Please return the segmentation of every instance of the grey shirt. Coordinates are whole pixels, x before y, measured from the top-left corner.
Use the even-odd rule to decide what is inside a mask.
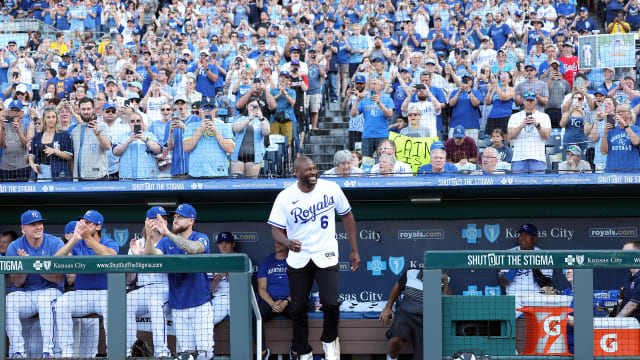
[[[89,129],[87,125],[80,124],[72,130],[71,136],[74,148],[74,169],[73,173],[75,179],[79,178],[92,180],[99,179],[108,175],[108,162],[107,155],[108,151],[102,149],[97,137],[92,130]],[[108,128],[103,122],[99,122],[98,125],[100,133],[108,132]]]
[[[515,92],[517,96],[523,97],[524,94],[529,91],[537,92],[539,96],[547,97],[549,96],[549,92],[547,84],[543,81],[539,80],[533,81],[524,81],[517,85],[515,89]],[[536,106],[536,110],[544,112],[545,106],[537,102]]]
[[[11,123],[6,123],[5,132],[5,146],[1,156],[0,167],[1,170],[13,170],[22,169],[28,166],[25,155],[26,155],[26,149],[20,140],[18,134]],[[22,134],[26,134],[26,129],[21,123],[19,130]]]
[[[553,109],[560,110],[564,99],[565,95],[571,92],[571,88],[568,82],[564,79],[561,78],[556,80],[552,80],[548,91],[549,93],[549,99],[546,109]]]

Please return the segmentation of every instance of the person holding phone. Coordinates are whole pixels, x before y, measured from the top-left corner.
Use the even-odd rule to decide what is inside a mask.
[[[629,104],[618,104],[615,108],[615,114],[606,114],[606,124],[602,135],[603,139],[600,145],[600,150],[602,154],[607,156],[605,172],[620,171],[636,171],[640,170],[640,156],[639,151],[640,147],[640,126],[636,125],[636,116],[631,110]]]
[[[157,139],[153,133],[147,130],[140,114],[134,112],[129,117],[129,121],[130,131],[122,137],[114,140],[113,155],[120,157],[119,179],[155,179],[158,174],[158,170],[154,155],[158,154],[162,151],[162,147],[158,144]]]
[[[250,177],[257,178],[259,173],[265,151],[264,144],[264,137],[270,135],[270,126],[268,121],[262,113],[258,99],[252,99],[247,103],[248,115],[237,118],[233,125],[233,129],[236,139],[233,153],[231,155],[231,174],[243,174]]]
[[[563,140],[564,146],[573,145],[577,145],[581,151],[581,156],[584,156],[588,143],[587,135],[585,132],[585,123],[587,119],[584,109],[584,105],[585,99],[583,93],[574,93],[572,97],[570,110],[564,112],[560,121],[560,127],[565,129]],[[566,159],[566,152],[563,157]]]
[[[3,149],[0,164],[0,181],[27,181],[29,177],[30,169],[28,165],[25,161],[25,153],[29,140],[26,134],[26,128],[21,122],[23,115],[23,104],[18,100],[12,100],[6,107],[8,110],[4,112],[0,124],[0,148]]]
[[[550,138],[551,126],[549,115],[536,109],[536,103],[538,95],[534,91],[529,91],[524,94],[524,110],[514,114],[510,118],[508,124],[508,135],[513,148],[513,156],[511,169],[513,173],[537,173],[544,172],[546,167],[545,141]]]

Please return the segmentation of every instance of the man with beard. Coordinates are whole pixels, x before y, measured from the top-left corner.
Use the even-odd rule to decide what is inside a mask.
[[[78,103],[80,110],[80,123],[71,131],[71,137],[73,141],[74,151],[74,169],[73,173],[74,179],[87,180],[106,180],[108,173],[108,161],[107,154],[111,147],[111,141],[102,133],[109,130],[104,122],[98,122],[94,112],[94,104],[92,99],[88,98],[83,98]]]
[[[211,301],[211,286],[206,273],[169,273],[169,306],[172,310],[178,347],[177,352],[187,357],[197,351],[194,358],[200,360],[214,358],[214,336],[213,313]],[[189,204],[180,204],[174,213],[172,232],[168,229],[166,220],[159,214],[153,219],[145,219],[145,226],[151,230],[149,238],[145,243],[145,254],[152,255],[169,254],[173,255],[198,254],[209,253],[209,239],[206,235],[193,230],[197,214],[195,209]],[[164,236],[158,242],[156,236]]]
[[[416,93],[418,101],[413,104],[418,112],[422,114],[420,121],[421,127],[428,129],[429,136],[434,137],[440,137],[437,128],[437,120],[436,116],[441,113],[441,104],[431,91],[429,87],[425,86],[425,84],[419,83],[411,86],[410,91],[411,89],[410,95],[404,101],[402,107],[403,113],[408,113],[412,96]]]
[[[369,80],[371,93],[368,97],[366,93],[358,93],[356,102],[351,109],[351,117],[355,117],[359,114],[363,114],[362,152],[363,156],[371,156],[380,143],[388,138],[389,134],[389,120],[393,114],[393,101],[387,97],[381,97],[382,89],[382,81],[376,77]]]
[[[357,244],[356,225],[350,204],[339,186],[329,181],[319,179],[315,163],[309,157],[301,156],[294,161],[294,169],[298,182],[281,191],[274,203],[268,222],[272,227],[272,235],[275,241],[290,249],[287,259],[289,284],[291,300],[290,309],[293,331],[292,347],[290,353],[291,359],[313,360],[312,349],[308,342],[308,324],[307,313],[309,295],[315,278],[318,285],[322,310],[324,314],[322,339],[325,359],[335,360],[340,358],[339,341],[337,332],[339,319],[338,292],[338,243],[335,237],[335,220],[334,211],[340,215],[349,239],[351,250],[349,258],[352,271],[356,271],[361,263]]]
[[[190,114],[190,109],[187,103],[187,98],[183,95],[177,95],[173,103],[178,116],[167,123],[165,133],[165,140],[166,146],[172,155],[171,172],[172,176],[188,174],[189,166],[188,153],[185,152],[183,146],[183,139],[187,126],[192,122],[200,122],[201,118],[195,115]]]
[[[524,93],[533,92],[536,97],[536,110],[543,112],[549,100],[549,90],[547,84],[543,81],[537,79],[537,70],[534,64],[527,64],[525,67],[525,78],[526,80],[518,84],[515,88],[516,97],[515,99],[516,105],[523,106],[525,102],[524,97]]]
[[[357,100],[360,95],[364,96],[366,85],[366,78],[362,75],[356,75],[354,84],[348,88],[347,93],[342,105],[342,109],[347,111],[350,115],[352,107],[357,106]],[[363,126],[363,114],[358,114],[354,116],[350,116],[349,121],[348,133],[349,135],[349,150],[355,150],[355,143],[361,141]]]
[[[80,274],[66,278],[70,282],[74,283],[75,291],[67,292],[58,299],[55,305],[58,342],[61,349],[61,357],[72,357],[74,349],[73,324],[73,316],[77,317],[95,313],[103,317],[105,333],[108,333],[107,274]],[[101,236],[101,230],[105,219],[98,211],[88,210],[83,216],[78,219],[72,238],[56,252],[55,256],[87,256],[118,255],[119,247],[113,240]],[[97,347],[93,353],[95,357]]]
[[[99,123],[106,125],[106,129],[103,134],[111,141],[123,137],[129,130],[129,126],[120,119],[117,115],[117,107],[115,103],[108,102],[103,105],[101,117],[103,121]],[[110,180],[119,180],[119,158],[113,154],[112,149],[110,149],[107,154],[108,158],[108,171]]]
[[[264,80],[260,78],[255,78],[252,83],[250,90],[239,98],[236,103],[236,108],[244,115],[248,115],[246,107],[248,101],[255,98],[258,102],[260,106],[262,114],[263,114],[267,117],[276,110],[277,105],[273,95],[269,92],[264,83]]]

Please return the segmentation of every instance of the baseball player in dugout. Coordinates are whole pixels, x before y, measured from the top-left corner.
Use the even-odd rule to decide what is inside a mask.
[[[22,335],[22,326],[21,319],[38,315],[43,343],[42,358],[50,358],[53,354],[54,318],[51,303],[62,294],[64,281],[64,274],[10,274],[14,290],[6,296],[6,328],[10,343],[9,355],[15,358],[21,358],[26,355],[25,346],[25,340]],[[38,210],[28,210],[21,215],[21,228],[23,235],[8,246],[6,256],[52,256],[64,245],[60,238],[44,233],[44,219]]]
[[[213,313],[211,302],[211,287],[206,273],[171,273],[169,277],[169,305],[172,311],[176,335],[178,355],[182,358],[191,358],[201,360],[208,360],[214,357],[214,336]],[[167,226],[167,221],[161,214],[157,214],[155,218],[145,220],[146,237],[144,254],[198,254],[209,253],[209,239],[206,235],[193,230],[197,214],[195,209],[190,204],[181,204],[174,212],[173,224],[171,232]],[[158,242],[157,237],[162,237]]]
[[[107,285],[107,273],[100,274],[78,274],[74,276],[67,276],[67,281],[74,283],[75,291],[66,292],[58,298],[55,307],[56,313],[57,335],[58,343],[61,349],[62,357],[72,357],[74,349],[73,322],[73,317],[79,317],[95,313],[102,316],[106,334],[108,328]],[[104,255],[118,255],[119,247],[115,241],[101,235],[101,230],[104,223],[104,217],[97,210],[88,210],[83,216],[79,217],[74,232],[73,237],[56,252],[56,256],[81,256]],[[98,350],[96,345],[94,357]]]
[[[280,192],[274,203],[268,222],[272,227],[272,235],[275,241],[289,248],[287,273],[291,297],[290,312],[292,320],[293,335],[290,359],[313,360],[312,349],[308,341],[308,299],[314,280],[318,283],[320,300],[324,315],[321,339],[326,360],[340,360],[339,340],[337,336],[339,316],[338,295],[338,245],[335,235],[335,212],[340,215],[349,239],[351,250],[349,257],[352,272],[359,268],[360,261],[356,233],[356,224],[349,202],[339,186],[332,182],[319,179],[315,163],[308,156],[301,156],[294,161],[294,166],[297,182]]]

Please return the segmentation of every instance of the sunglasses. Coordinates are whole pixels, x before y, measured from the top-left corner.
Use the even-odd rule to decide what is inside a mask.
[[[130,102],[138,102],[139,104],[140,100],[140,99],[137,98],[134,98],[130,99]]]
[[[168,112],[172,111],[171,110],[171,108],[163,108],[165,109],[161,109],[161,111]]]
[[[25,95],[27,94],[23,92],[16,92],[16,95],[20,96]]]
[[[140,119],[136,119],[134,120],[130,120],[130,123],[142,123],[142,120]]]
[[[208,106],[203,106],[203,108],[201,109],[208,110],[212,110],[215,108],[212,106],[206,105]]]
[[[105,110],[105,113],[111,113],[115,114],[116,112],[116,110],[114,109],[109,109]]]
[[[196,115],[200,113],[200,110],[192,110],[191,113]]]
[[[420,114],[418,113],[411,113],[407,115],[411,116],[420,116]]]

